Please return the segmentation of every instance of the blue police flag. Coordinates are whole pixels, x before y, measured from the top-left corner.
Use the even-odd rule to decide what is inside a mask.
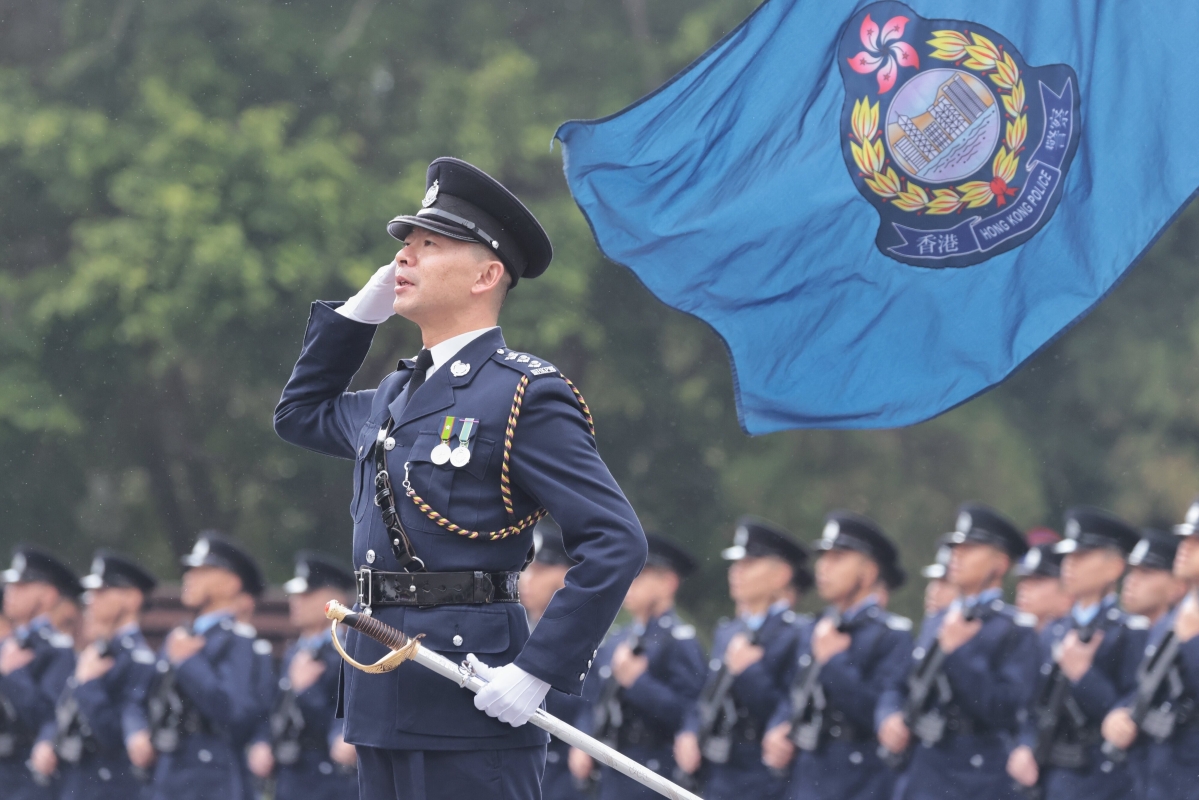
[[[730,350],[741,425],[753,434],[798,427],[861,428],[911,425],[952,408],[996,384],[1104,297],[1199,187],[1199,107],[1188,65],[1199,18],[1199,3],[1079,3],[1074,0],[1013,0],[991,3],[932,0],[849,4],[807,0],[767,0],[751,17],[665,86],[611,118],[562,124],[566,178],[605,255],[629,268],[665,303],[701,318],[716,330]]]

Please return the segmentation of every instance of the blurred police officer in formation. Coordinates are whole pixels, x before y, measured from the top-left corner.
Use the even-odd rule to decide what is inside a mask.
[[[565,586],[566,573],[575,563],[566,551],[559,526],[548,516],[537,523],[534,530],[534,558],[520,576],[520,601],[528,614],[530,629],[535,629],[556,592]],[[541,786],[543,800],[580,800],[583,796],[569,770],[569,745],[556,738],[551,738],[547,749],[546,764]],[[583,698],[552,690],[545,697],[547,711],[554,716],[573,723],[585,706]]]
[[[1128,557],[1128,568],[1121,587],[1120,607],[1130,615],[1146,617],[1150,626],[1155,624],[1182,600],[1189,588],[1188,582],[1174,575],[1173,568],[1179,537],[1168,531],[1155,528],[1143,528],[1140,532],[1140,539]]]
[[[600,679],[587,687],[587,707],[579,715],[577,726],[661,775],[672,777],[675,766],[672,749],[675,734],[682,725],[684,715],[698,695],[704,681],[704,656],[692,626],[681,623],[674,610],[675,596],[682,579],[696,570],[696,562],[688,552],[666,537],[649,533],[647,564],[629,588],[623,606],[634,621],[616,630],[602,643],[595,661]],[[599,797],[608,800],[658,797],[654,791],[604,766],[600,771]],[[569,767],[578,780],[586,780],[595,767],[591,758],[580,750],[571,750]]]
[[[245,762],[245,749],[266,709],[254,682],[256,665],[253,635],[238,626],[235,617],[242,592],[258,593],[263,580],[255,562],[239,546],[215,531],[200,533],[192,552],[183,558],[182,603],[199,614],[189,630],[177,627],[166,639],[148,699],[153,745],[158,754],[152,797],[156,800],[202,799],[218,797],[238,798],[251,796],[250,777]]]
[[[1105,511],[1080,506],[1066,512],[1065,539],[1054,547],[1062,555],[1062,582],[1075,601],[1069,615],[1047,626],[1041,634],[1041,661],[1036,690],[1021,735],[1021,743],[1011,754],[1008,770],[1020,786],[1041,786],[1046,796],[1054,798],[1126,798],[1132,793],[1132,780],[1126,766],[1102,755],[1100,725],[1119,699],[1134,689],[1136,668],[1144,648],[1148,622],[1142,617],[1131,617],[1118,607],[1116,587],[1126,568],[1126,560],[1140,538],[1134,527]]]
[[[249,764],[256,777],[275,776],[274,797],[278,800],[350,800],[358,797],[355,749],[344,742],[341,722],[335,718],[341,658],[333,646],[332,633],[323,609],[328,601],[351,602],[355,588],[354,575],[336,560],[315,552],[302,551],[296,555],[295,576],[282,586],[288,597],[290,622],[300,633],[299,639],[289,647],[283,658],[266,730],[257,734],[249,752]]]
[[[526,723],[551,688],[579,695],[600,643],[643,562],[647,545],[635,514],[596,450],[590,415],[581,396],[551,363],[507,347],[496,321],[509,289],[546,271],[552,258],[552,243],[534,216],[511,192],[481,170],[454,158],[438,158],[430,164],[420,211],[393,219],[387,229],[405,247],[346,303],[314,302],[299,360],[276,408],[275,430],[293,444],[354,462],[353,561],[361,576],[360,608],[401,630],[425,634],[423,644],[456,660],[465,656],[488,684],[477,696],[420,667],[375,675],[345,670],[344,701],[347,740],[357,745],[363,796],[431,798],[490,795],[538,797],[549,735]],[[560,523],[568,552],[578,561],[531,635],[518,598],[518,575],[532,549],[532,524],[547,511]],[[367,354],[377,326],[397,313],[419,326],[424,347],[413,361],[404,361],[374,389],[350,393],[348,386]],[[384,646],[350,631],[347,650],[359,662],[374,662],[386,652]]]
[[[1039,634],[1049,623],[1068,615],[1073,603],[1073,597],[1066,589],[1061,579],[1061,567],[1063,554],[1056,552],[1055,546],[1060,540],[1060,536],[1050,529],[1041,528],[1028,532],[1029,550],[1013,570],[1017,580],[1015,603],[1018,610],[1036,618],[1035,628]]]
[[[896,800],[942,800],[947,797],[1007,798],[1015,795],[1004,769],[1009,743],[1017,730],[1018,712],[1028,705],[1039,651],[1031,620],[1003,602],[1001,585],[1006,572],[1028,550],[1023,537],[1013,524],[993,509],[977,504],[963,505],[949,544],[953,548],[947,576],[960,595],[947,610],[927,620],[912,651],[907,678],[882,694],[876,714],[879,738],[891,762],[909,761],[896,786]]]
[[[934,562],[922,568],[921,574],[926,580],[924,596],[924,616],[926,620],[947,609],[958,596],[957,588],[948,579],[948,567],[952,553],[948,534],[938,539]]]
[[[273,645],[268,639],[258,637],[258,631],[252,623],[259,601],[266,588],[265,582],[260,579],[253,582],[238,595],[234,603],[234,630],[238,635],[251,640],[254,654],[254,666],[249,683],[259,715],[253,723],[253,741],[269,740],[269,710],[276,693],[278,680]],[[249,800],[253,800],[266,789],[266,783],[271,774],[273,765],[259,757],[255,762],[253,749],[246,751],[244,767],[249,776],[246,782]]]
[[[104,550],[96,552],[90,573],[81,580],[86,604],[83,628],[89,643],[79,654],[74,672],[58,699],[53,749],[40,754],[35,749],[35,762],[42,759],[45,767],[56,766],[61,777],[59,798],[77,800],[124,800],[138,796],[148,778],[144,768],[153,756],[144,749],[149,741],[144,706],[157,659],[141,633],[139,619],[146,600],[156,585],[156,579],[132,560]],[[131,755],[138,755],[138,767],[131,760]]]
[[[828,515],[822,538],[814,545],[821,554],[816,565],[816,587],[821,599],[830,604],[814,626],[803,626],[789,676],[790,691],[775,714],[763,746],[766,763],[778,770],[792,768],[789,797],[799,800],[883,800],[892,794],[894,774],[879,758],[875,736],[875,709],[883,691],[904,679],[911,651],[911,620],[888,613],[879,603],[879,589],[898,589],[905,581],[895,546],[873,520],[842,510]]]
[[[55,706],[75,668],[73,639],[52,626],[51,615],[65,603],[74,603],[83,591],[76,575],[57,559],[36,548],[21,545],[14,550],[11,567],[1,575],[5,583],[4,614],[14,626],[13,633],[0,644],[0,784],[5,798],[16,800],[48,800],[56,796],[57,787],[51,777],[54,773]]]
[[[1199,797],[1199,715],[1196,710],[1199,694],[1199,608],[1196,592],[1199,587],[1199,498],[1189,508],[1184,522],[1173,529],[1178,542],[1175,554],[1162,544],[1156,534],[1143,538],[1134,551],[1140,566],[1159,567],[1171,558],[1173,575],[1189,587],[1184,599],[1154,623],[1140,658],[1134,691],[1123,698],[1103,722],[1104,755],[1118,758],[1125,751],[1135,785],[1133,797],[1154,800],[1186,800]],[[1162,585],[1163,595],[1171,592]]]
[[[687,776],[699,774],[708,800],[751,797],[780,799],[785,791],[785,774],[768,769],[762,762],[761,742],[768,721],[787,692],[786,678],[800,626],[811,621],[799,618],[791,608],[798,595],[811,586],[808,551],[784,529],[764,520],[744,516],[737,524],[732,545],[721,553],[730,564],[728,572],[729,594],[735,605],[736,617],[718,624],[703,691],[690,711],[674,748],[678,765]]]

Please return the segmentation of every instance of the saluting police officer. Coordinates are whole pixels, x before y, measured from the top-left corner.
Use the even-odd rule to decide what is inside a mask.
[[[1105,743],[1102,750],[1104,756],[1127,757],[1137,799],[1146,797],[1150,777],[1146,742],[1167,732],[1168,725],[1158,726],[1156,722],[1171,719],[1171,726],[1177,723],[1175,707],[1185,707],[1185,701],[1181,702],[1183,683],[1177,663],[1177,644],[1167,644],[1166,650],[1159,653],[1164,635],[1169,629],[1157,625],[1186,595],[1190,585],[1172,572],[1180,538],[1169,532],[1152,528],[1145,528],[1140,531],[1141,538],[1127,560],[1129,567],[1121,591],[1121,607],[1128,613],[1145,617],[1152,626],[1137,671],[1137,688],[1104,718],[1102,729],[1105,739],[1118,741]],[[1145,737],[1125,755],[1132,743],[1123,740],[1120,733],[1130,731],[1135,735],[1147,719],[1148,723]]]
[[[684,714],[698,695],[704,680],[704,656],[692,626],[681,623],[674,610],[674,600],[681,580],[696,570],[696,560],[677,544],[663,536],[647,534],[648,556],[645,567],[630,588],[623,605],[634,622],[613,632],[602,645],[596,658],[601,680],[587,690],[588,706],[580,715],[578,727],[661,775],[671,778],[675,765],[671,750],[675,735],[682,725]],[[605,766],[601,770],[599,790],[600,800],[624,800],[659,796],[652,790]],[[595,769],[591,758],[581,751],[571,750],[569,766],[573,775],[582,781]]]
[[[147,699],[154,746],[158,753],[152,793],[154,800],[205,800],[216,797],[241,798],[250,792],[244,752],[264,709],[254,682],[255,658],[252,636],[239,631],[235,619],[239,593],[256,590],[262,579],[256,563],[245,551],[216,531],[201,532],[192,551],[183,558],[182,605],[199,612],[189,631],[178,627],[168,635],[156,667],[157,675]]]
[[[874,729],[874,710],[883,691],[903,679],[911,651],[911,620],[885,611],[878,602],[880,587],[900,588],[905,579],[894,544],[872,519],[840,510],[827,516],[822,539],[814,545],[821,554],[816,565],[816,587],[821,598],[830,604],[817,623],[802,630],[789,678],[790,692],[773,717],[762,747],[766,763],[777,769],[788,769],[794,759],[789,797],[798,800],[888,800],[893,788],[894,773],[878,758]]]
[[[538,522],[534,529],[534,558],[520,576],[520,600],[528,615],[530,628],[535,629],[555,593],[564,587],[566,573],[574,564],[564,546],[560,527],[548,516]],[[568,762],[570,746],[556,738],[552,738],[548,746],[545,770],[541,786],[543,800],[582,800],[583,796],[569,770]],[[585,706],[584,698],[552,690],[545,697],[547,711],[555,717],[570,722],[575,721]]]
[[[1105,754],[1111,755],[1113,750],[1128,751],[1134,773],[1140,778],[1137,797],[1149,800],[1197,800],[1199,794],[1199,662],[1199,498],[1187,511],[1184,522],[1173,528],[1179,542],[1173,558],[1173,575],[1189,587],[1184,599],[1155,623],[1149,634],[1137,675],[1137,687],[1104,721]],[[1154,551],[1165,554],[1151,543],[1145,557],[1155,560]]]
[[[344,668],[346,740],[358,745],[360,786],[364,797],[434,798],[494,795],[538,797],[549,735],[526,724],[551,687],[577,696],[629,585],[645,561],[646,545],[637,517],[597,452],[590,414],[575,386],[547,361],[508,347],[496,323],[505,297],[520,279],[534,279],[546,270],[553,254],[549,238],[530,211],[496,180],[461,160],[441,157],[430,164],[421,210],[394,219],[387,228],[405,247],[346,303],[314,303],[301,355],[275,412],[275,428],[284,439],[314,451],[354,461],[353,556],[360,582],[359,609],[409,633],[425,635],[422,644],[455,660],[466,656],[489,685],[475,696],[427,670],[412,666],[376,676]],[[548,510],[562,527],[566,549],[577,561],[532,634],[518,599],[518,575],[532,549],[532,525]],[[414,361],[405,360],[373,390],[346,391],[369,349],[376,327],[397,313],[419,326],[424,346]],[[359,662],[373,662],[386,653],[384,646],[350,631],[347,652]]]
[[[333,646],[331,629],[323,611],[328,601],[351,602],[356,584],[353,574],[334,559],[316,552],[302,551],[296,554],[295,576],[282,587],[288,595],[290,623],[300,631],[300,638],[288,649],[282,661],[276,694],[273,699],[267,737],[252,744],[249,759],[256,775],[276,775],[275,796],[278,800],[350,800],[358,797],[357,777],[353,767],[357,760],[353,746],[344,744],[341,723],[335,717],[341,658]]]
[[[1048,798],[1099,800],[1103,798],[1127,798],[1133,790],[1131,776],[1124,763],[1115,763],[1101,753],[1101,725],[1108,712],[1135,687],[1135,675],[1147,635],[1147,621],[1142,617],[1131,617],[1119,608],[1116,587],[1125,570],[1127,557],[1140,539],[1134,527],[1104,510],[1078,506],[1065,513],[1065,539],[1054,547],[1063,554],[1062,581],[1075,602],[1068,616],[1049,625],[1041,634],[1041,661],[1036,690],[1021,735],[1021,745],[1013,749],[1007,769],[1020,786],[1041,786]]]
[[[705,686],[674,746],[677,760],[683,772],[695,775],[703,764],[705,795],[711,800],[730,798],[781,798],[786,790],[787,775],[763,765],[761,746],[767,722],[786,694],[788,673],[800,627],[810,624],[810,619],[797,617],[791,606],[796,596],[812,586],[808,551],[780,526],[757,518],[742,517],[735,530],[733,545],[722,552],[723,559],[731,562],[728,572],[729,593],[736,606],[736,619],[723,621],[717,628]]]
[[[960,594],[947,610],[927,620],[915,643],[907,680],[883,693],[876,714],[880,742],[893,759],[911,757],[906,771],[897,781],[896,800],[942,800],[947,797],[1012,798],[1013,790],[1004,769],[1009,743],[1016,731],[1018,711],[1028,704],[1038,651],[1032,618],[1019,613],[1002,600],[1002,580],[1012,564],[1023,556],[1027,548],[1022,534],[1012,523],[992,508],[972,503],[962,506],[950,541],[952,551],[948,577]]]
[[[1029,531],[1029,550],[1015,568],[1014,573],[1018,580],[1016,591],[1016,607],[1023,613],[1029,614],[1036,618],[1035,628],[1039,634],[1050,623],[1067,615],[1073,604],[1073,597],[1066,589],[1061,579],[1061,567],[1063,555],[1055,550],[1060,537],[1047,529]]]
[[[57,795],[51,780],[57,766],[53,746],[56,703],[74,669],[75,659],[72,638],[52,627],[50,614],[64,602],[72,602],[83,592],[78,579],[72,571],[56,558],[36,548],[19,545],[14,551],[11,567],[0,576],[5,583],[4,614],[15,626],[14,632],[0,646],[0,786],[4,786],[4,797],[16,800],[49,800]]]
[[[134,561],[103,549],[95,554],[90,573],[81,580],[85,593],[84,627],[91,641],[80,653],[74,672],[58,702],[55,747],[61,777],[61,800],[125,800],[136,797],[145,785],[146,773],[131,762],[127,743],[145,736],[147,725],[143,706],[147,690],[153,678],[156,658],[143,637],[139,623],[140,613],[158,581]]]

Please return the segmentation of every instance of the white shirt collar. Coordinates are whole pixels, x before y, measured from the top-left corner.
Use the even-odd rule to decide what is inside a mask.
[[[454,357],[461,349],[479,337],[493,330],[498,330],[498,325],[486,328],[478,329],[457,335],[429,348],[433,361],[432,367],[426,372],[426,380],[444,364]]]

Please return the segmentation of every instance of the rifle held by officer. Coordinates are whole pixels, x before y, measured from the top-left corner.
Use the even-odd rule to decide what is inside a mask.
[[[737,676],[731,673],[726,663],[722,663],[718,671],[706,684],[698,702],[699,726],[697,737],[701,754],[709,763],[726,764],[731,754],[732,742],[732,730],[736,723],[736,711],[729,694]],[[749,631],[748,643],[753,646],[759,645],[759,630]]]
[[[1169,737],[1173,730],[1178,714],[1177,709],[1155,709],[1154,702],[1159,691],[1174,667],[1179,653],[1180,642],[1172,630],[1167,632],[1150,661],[1138,683],[1135,702],[1130,711],[1130,717],[1137,727],[1161,740]],[[1101,750],[1104,757],[1116,763],[1122,762],[1127,756],[1127,751],[1108,741],[1104,741]]]
[[[799,749],[811,752],[817,749],[823,728],[823,709],[814,707],[823,665],[810,653],[806,655],[810,659],[803,673],[791,688],[792,715],[790,721],[790,739]],[[845,633],[845,624],[839,612],[829,617],[838,632]]]
[[[487,684],[468,663],[456,664],[443,656],[420,646],[419,637],[411,638],[400,631],[372,617],[354,612],[335,600],[326,605],[326,616],[333,621],[335,647],[348,665],[374,674],[392,671],[405,661],[411,660],[475,693]],[[530,723],[544,730],[602,763],[672,800],[703,800],[574,727],[540,709],[529,719]],[[336,635],[336,627],[339,622],[348,626],[388,647],[392,651],[374,664],[364,665],[353,660],[343,649]]]

